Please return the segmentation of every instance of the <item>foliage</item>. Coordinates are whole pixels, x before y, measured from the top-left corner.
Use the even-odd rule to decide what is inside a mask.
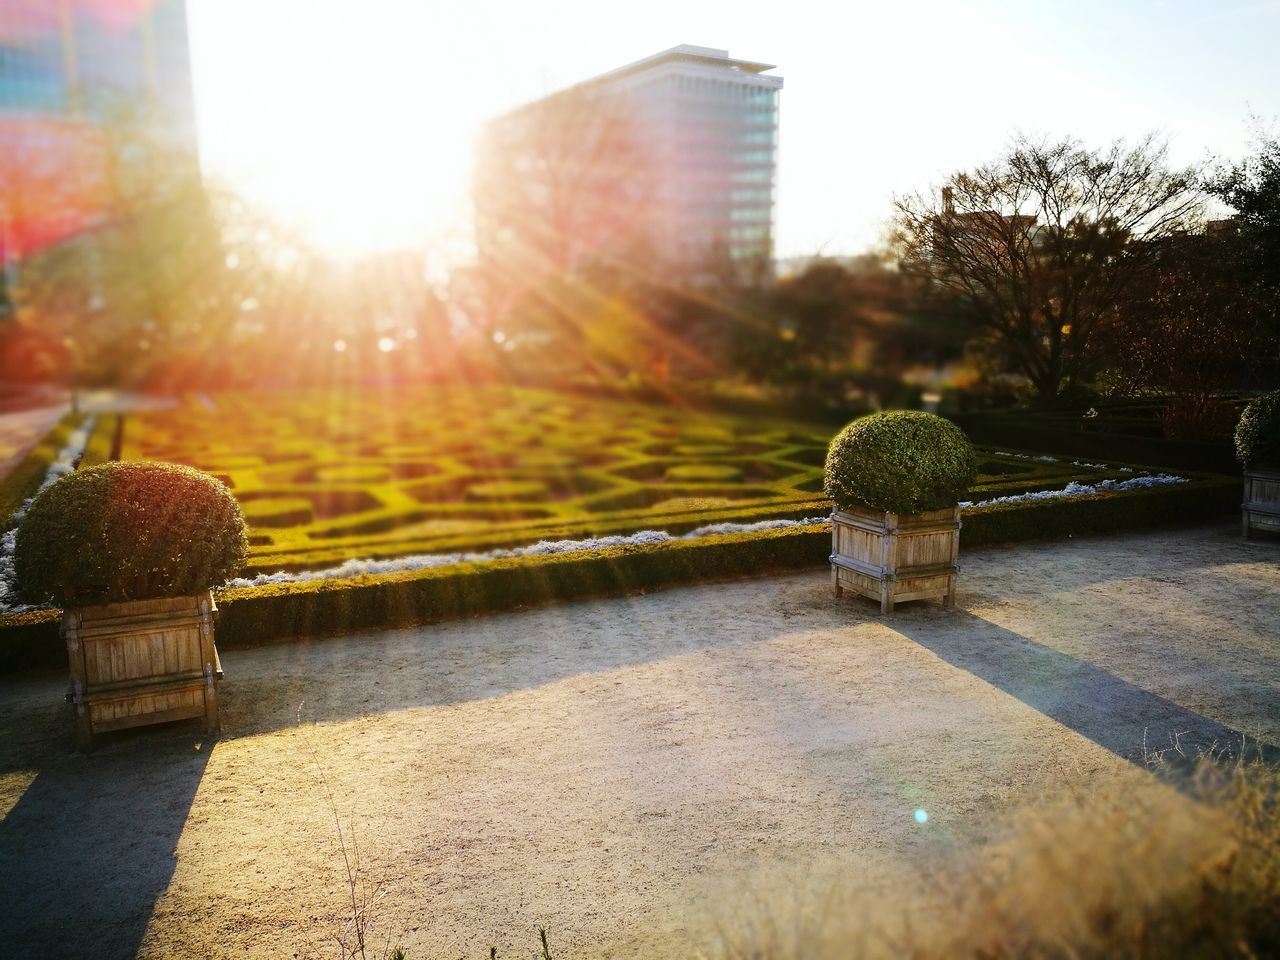
[[[992,163],[951,175],[937,192],[901,197],[897,199],[899,245],[905,268],[923,277],[985,333],[985,345],[1010,369],[1028,378],[1043,401],[1080,387],[1097,365],[1096,334],[1137,274],[1158,250],[1158,241],[1175,234],[1193,220],[1200,206],[1193,171],[1168,168],[1165,147],[1150,137],[1130,148],[1119,141],[1102,150],[1089,150],[1075,140],[1037,141],[1019,136],[1005,154]]]
[[[78,148],[77,162],[96,183],[94,203],[100,206],[91,216],[73,190],[58,198],[44,216],[61,222],[82,224],[80,231],[60,242],[26,251],[16,270],[13,316],[0,329],[0,354],[4,374],[18,380],[57,379],[75,386],[148,384],[182,350],[201,351],[222,338],[236,306],[219,300],[225,255],[213,193],[203,186],[196,157],[157,131],[145,112],[123,109]]]
[[[825,490],[839,510],[859,506],[900,514],[913,514],[953,505],[978,476],[974,449],[963,432],[951,422],[932,414],[913,411],[895,411],[869,415],[852,422],[832,440],[827,456]]]
[[[938,365],[954,360],[961,354],[967,330],[962,318],[944,318],[918,279],[891,268],[884,256],[872,254],[850,259],[816,258],[797,274],[782,278],[774,288],[760,293],[724,318],[727,363],[751,379],[819,400],[844,400],[851,390],[871,396],[873,403],[883,402],[901,381],[902,374],[912,364]]]
[[[1264,374],[1273,384],[1280,370],[1280,134],[1267,129],[1255,117],[1254,154],[1239,162],[1218,171],[1209,181],[1209,191],[1236,212],[1232,219],[1219,225],[1229,242],[1235,276],[1242,286],[1257,291],[1254,308],[1257,321],[1266,333],[1262,354],[1267,362]]]
[[[1253,155],[1216,172],[1209,184],[1210,191],[1237,212],[1234,221],[1239,228],[1243,242],[1239,248],[1244,269],[1273,290],[1280,289],[1280,135],[1269,131],[1258,122],[1254,137],[1255,151]]]
[[[25,596],[36,603],[51,600],[69,606],[193,594],[224,581],[239,569],[248,550],[244,522],[238,505],[224,485],[192,468],[172,464],[113,462],[83,469],[64,476],[40,494],[29,508],[17,530],[15,561],[18,579]]]
[[[1167,757],[1152,761],[1152,776],[1097,779],[1082,789],[1067,782],[1017,807],[1017,816],[1000,826],[991,842],[941,865],[925,883],[895,886],[892,895],[867,889],[813,891],[821,912],[790,916],[802,898],[784,898],[754,912],[748,922],[725,929],[721,960],[874,960],[903,957],[925,960],[962,957],[1095,960],[1181,957],[1226,960],[1275,958],[1280,937],[1280,774],[1263,760],[1233,763],[1225,759]]]
[[[1275,390],[1255,398],[1242,413],[1235,434],[1235,445],[1238,458],[1243,465],[1280,465],[1280,390]]]
[[[716,578],[758,575],[767,570],[817,566],[827,561],[832,537],[824,525],[668,541],[659,545],[615,547],[571,553],[467,563],[423,570],[232,589],[220,594],[219,644],[224,646],[425,623],[598,596],[625,595]],[[1239,478],[1199,478],[1187,483],[1124,492],[1020,502],[966,509],[962,547],[1097,534],[1169,524],[1170,520],[1216,519],[1239,509]],[[37,611],[0,618],[0,671],[20,665],[56,665],[56,613]],[[1083,475],[1057,465],[1034,466],[1022,461],[1037,487],[1063,486],[1062,476]],[[989,486],[974,488],[974,496],[1001,495],[1000,474],[989,474]]]
[[[129,414],[122,453],[125,460],[157,459],[185,463],[219,476],[240,499],[254,536],[249,573],[331,565],[349,558],[468,551],[656,527],[676,532],[719,521],[812,516],[824,512],[820,465],[830,431],[803,425],[697,413],[668,407],[606,401],[538,390],[480,387],[452,387],[383,392],[222,393],[213,398],[214,408],[197,399],[176,408]]]
[[[830,428],[524,389],[455,387],[383,392],[228,393],[216,395],[213,409],[199,399],[173,409],[129,414],[122,455],[127,460],[156,459],[186,463],[222,478],[240,499],[251,528],[251,552],[245,574],[329,567],[349,559],[480,551],[532,543],[660,529],[676,535],[713,523],[807,518],[828,512],[830,504],[821,491]],[[1011,460],[981,495],[998,496],[1116,476],[1105,470]]]
[[[95,228],[25,254],[12,272],[17,281],[0,292],[0,378],[67,382],[73,386],[104,385],[173,392],[246,383],[344,382],[374,377],[419,380],[474,372],[458,356],[447,310],[427,278],[424,256],[392,251],[341,265],[321,257],[228,189],[202,180],[196,160],[153,131],[143,118],[124,116],[102,127],[102,141],[80,159],[85,170],[101,167]],[[59,221],[84,219],[75,196],[57,197],[52,215]],[[20,160],[0,154],[0,192]]]
[[[512,318],[512,312],[559,314],[559,322],[577,323],[572,304],[554,295],[557,286],[573,300],[581,293],[609,295],[609,290],[581,284],[580,269],[603,258],[621,258],[634,265],[645,261],[639,250],[648,242],[650,201],[655,182],[645,145],[624,105],[582,88],[572,88],[510,112],[488,125],[477,147],[473,190],[476,213],[475,229],[482,302],[480,324],[486,331],[510,333],[511,324],[529,325],[530,317]],[[573,351],[574,338],[559,341]]]
[[[1265,289],[1241,276],[1233,261],[1240,238],[1228,233],[1171,237],[1162,242],[1159,254],[1136,279],[1122,302],[1122,308],[1101,332],[1113,370],[1120,376],[1126,396],[1155,392],[1167,399],[1162,417],[1165,437],[1177,440],[1221,440],[1227,438],[1235,421],[1235,408],[1223,395],[1247,385],[1273,348],[1264,321],[1270,296]]]
[[[56,461],[68,438],[83,419],[79,414],[67,413],[55,426],[27,455],[18,465],[0,480],[0,532],[23,502],[35,494],[42,482],[50,465]]]

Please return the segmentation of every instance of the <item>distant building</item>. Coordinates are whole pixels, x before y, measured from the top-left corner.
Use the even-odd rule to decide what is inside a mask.
[[[182,162],[190,172],[198,172],[185,0],[0,0],[0,262],[10,265],[27,256],[95,229],[110,217],[115,191],[128,164],[142,165],[163,150],[165,163]],[[120,146],[123,135],[132,137],[129,146]]]
[[[779,93],[784,80],[768,74],[771,64],[731,58],[726,50],[680,45],[637,61],[517,109],[491,122],[479,143],[475,176],[477,241],[482,261],[503,264],[532,261],[554,268],[602,257],[634,262],[661,274],[691,278],[715,265],[769,272],[772,264]]]
[[[954,202],[954,189],[948,186],[942,189],[943,212],[934,222],[935,243],[961,244],[975,250],[992,250],[1005,249],[1026,242],[1035,248],[1040,242],[1044,232],[1035,215],[1019,214],[1003,214],[995,210],[976,210],[957,212]]]

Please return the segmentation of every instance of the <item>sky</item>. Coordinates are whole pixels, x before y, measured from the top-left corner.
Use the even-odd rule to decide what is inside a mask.
[[[950,172],[994,159],[1017,131],[1048,136],[1072,135],[1094,146],[1159,130],[1178,165],[1241,157],[1249,150],[1251,114],[1276,127],[1280,111],[1280,0],[838,0],[759,3],[752,0],[648,0],[638,4],[590,0],[188,0],[200,146],[205,173],[239,190],[331,252],[350,253],[430,245],[446,256],[463,257],[469,242],[469,171],[473,138],[488,118],[548,92],[682,42],[730,50],[731,56],[777,64],[782,77],[776,243],[778,256],[861,253],[882,238],[894,195],[925,188]]]

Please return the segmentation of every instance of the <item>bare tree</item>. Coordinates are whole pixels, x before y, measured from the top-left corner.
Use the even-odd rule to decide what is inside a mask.
[[[34,120],[14,151],[0,151],[0,227],[16,237],[12,316],[0,333],[0,361],[6,370],[43,355],[27,374],[65,377],[71,385],[141,382],[164,358],[168,345],[209,336],[212,318],[200,302],[211,276],[223,262],[209,201],[193,153],[169,136],[144,112],[121,108],[105,122],[95,124]],[[21,345],[36,340],[34,352]]]
[[[921,272],[986,334],[986,342],[1010,368],[1028,377],[1041,400],[1051,400],[1075,387],[1092,371],[1095,336],[1101,323],[1116,312],[1126,289],[1158,252],[1159,241],[1188,228],[1199,216],[1201,200],[1194,171],[1170,169],[1165,145],[1151,135],[1131,147],[1119,141],[1102,150],[1089,150],[1073,138],[1050,142],[1018,136],[1002,158],[970,171],[953,174],[939,189],[896,198],[900,251],[907,268]]]
[[[617,259],[646,242],[645,213],[653,189],[653,171],[644,153],[637,108],[623,97],[583,88],[573,88],[522,108],[492,122],[478,145],[473,187],[478,248],[487,281],[495,288],[498,310],[538,285],[549,275],[572,273],[594,260]]]
[[[1118,387],[1127,394],[1154,391],[1165,397],[1161,418],[1165,435],[1171,439],[1219,441],[1229,437],[1239,416],[1237,406],[1228,398],[1232,392],[1251,385],[1275,348],[1266,326],[1271,297],[1265,285],[1243,276],[1237,268],[1239,238],[1228,231],[1213,233],[1170,238],[1163,245],[1159,255],[1134,284],[1114,323],[1107,323],[1101,333]]]

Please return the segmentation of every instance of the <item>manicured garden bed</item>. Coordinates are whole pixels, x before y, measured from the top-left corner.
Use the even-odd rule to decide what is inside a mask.
[[[690,582],[823,563],[830,554],[829,503],[822,495],[822,464],[830,431],[783,422],[767,423],[529,391],[473,389],[376,396],[239,394],[127,417],[123,432],[123,457],[176,460],[222,475],[249,513],[252,548],[247,580],[283,571],[318,572],[318,579],[237,586],[219,593],[219,644],[228,647],[291,637],[440,620],[587,596],[632,593]],[[1182,481],[1140,487],[1141,477],[1159,473],[1136,466],[1058,459],[1021,451],[981,449],[978,480],[963,511],[962,546],[1071,536],[1226,515],[1239,507],[1240,479],[1182,473]],[[54,610],[0,616],[0,667],[61,661]],[[118,427],[112,417],[94,425],[84,462],[106,459]],[[42,468],[32,465],[22,490],[9,489],[15,504],[35,491]],[[416,565],[398,558],[454,554],[448,565]],[[504,549],[563,539],[575,542],[516,555]],[[618,541],[588,539],[647,530],[661,534]],[[320,572],[347,561],[350,575],[330,578]],[[41,445],[56,452],[60,439]]]
[[[324,568],[349,559],[485,550],[550,540],[624,534],[647,528],[678,534],[713,523],[808,518],[828,513],[821,475],[831,428],[780,421],[762,421],[523,389],[454,387],[388,393],[232,394],[190,400],[175,409],[132,414],[124,424],[122,459],[163,459],[195,466],[224,478],[240,501],[251,526],[252,548],[246,574]],[[1013,458],[986,450],[973,501],[1133,475],[1113,467]]]

